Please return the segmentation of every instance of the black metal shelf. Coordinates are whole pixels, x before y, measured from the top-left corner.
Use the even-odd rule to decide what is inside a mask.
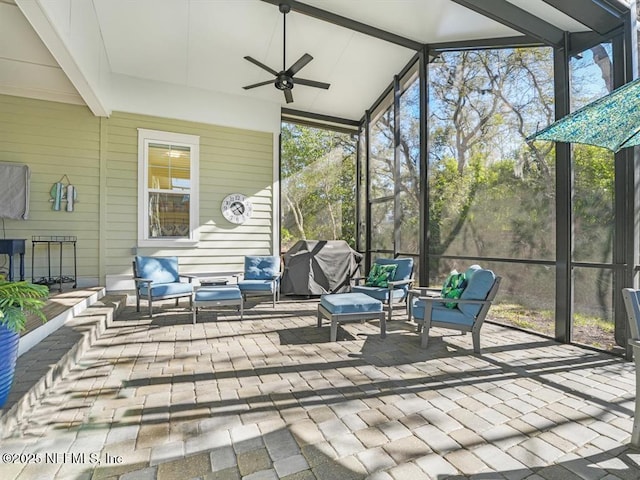
[[[72,289],[77,287],[77,263],[76,248],[77,236],[32,236],[32,259],[31,263],[32,277],[32,283],[40,284],[50,286],[55,285],[59,285],[59,291],[61,292],[63,283],[73,283]],[[47,263],[48,275],[35,280],[34,269],[34,263],[36,246],[40,244],[47,244]],[[63,275],[63,246],[68,244],[73,247],[73,276],[69,275]],[[51,268],[51,245],[59,245],[59,271],[57,276],[52,275]]]

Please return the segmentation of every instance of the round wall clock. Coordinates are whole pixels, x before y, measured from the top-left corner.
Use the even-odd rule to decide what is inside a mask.
[[[221,210],[223,215],[229,222],[237,224],[242,224],[250,218],[252,214],[252,204],[243,194],[235,193],[226,196],[221,205]]]

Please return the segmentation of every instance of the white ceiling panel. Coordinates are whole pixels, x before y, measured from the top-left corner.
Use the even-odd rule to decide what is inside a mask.
[[[0,3],[0,58],[57,67],[57,63],[51,54],[43,45],[41,40],[31,27],[20,11],[17,6],[3,3]]]
[[[88,86],[98,80],[108,86],[110,75],[132,79],[137,86],[145,81],[167,86],[167,90],[192,100],[200,91],[212,98],[220,94],[311,112],[358,120],[415,54],[414,50],[295,11],[287,14],[286,62],[283,66],[283,16],[276,5],[259,0],[90,0],[83,9],[74,8],[74,0],[17,0],[19,4],[29,1],[53,7],[44,9],[53,28],[46,33],[61,32],[61,41],[88,47],[83,49],[65,48],[60,52],[49,53],[17,7],[8,0],[0,0],[0,59],[4,60],[2,78],[15,80],[20,70],[24,76],[28,70],[8,62],[27,62],[60,70],[54,58],[74,53],[78,72],[84,72]],[[309,6],[424,44],[435,44],[517,36],[522,33],[449,0],[299,0],[300,8]],[[243,86],[273,79],[273,75],[242,58],[248,55],[277,71],[287,68],[307,52],[314,59],[297,73],[297,77],[331,84],[328,90],[298,85],[293,88],[294,103],[286,104],[283,93],[270,84],[245,91]],[[587,28],[542,0],[507,0],[512,4],[565,31],[583,31]],[[25,85],[46,89],[41,83],[48,75],[41,71],[38,81],[25,79]],[[69,95],[68,88],[52,77],[51,82],[65,95]],[[105,89],[93,85],[94,97],[99,98]],[[88,98],[91,88],[82,94]],[[99,61],[89,61],[102,55]],[[93,74],[88,73],[93,62]],[[120,92],[119,98],[128,98]]]
[[[348,0],[302,0],[303,3],[331,12],[422,43],[436,43],[466,39],[494,38],[521,35],[519,32],[447,0]]]
[[[94,2],[101,31],[111,69],[115,73],[174,83],[185,83],[188,52],[189,24],[188,20],[189,8],[189,1],[161,0],[110,0]]]

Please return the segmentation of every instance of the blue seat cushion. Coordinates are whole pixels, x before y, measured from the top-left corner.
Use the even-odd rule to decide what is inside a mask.
[[[253,292],[251,291],[267,292],[274,293],[274,288],[275,282],[272,280],[268,280],[246,279],[238,282],[238,288],[243,292]]]
[[[228,287],[206,287],[198,289],[195,294],[195,301],[215,301],[241,299],[242,297],[240,289],[235,286],[230,286]]]
[[[460,299],[481,300],[485,300],[488,294],[495,282],[495,275],[491,270],[481,269],[475,269],[469,279],[467,286],[462,293]],[[473,317],[477,316],[483,305],[470,303],[468,304],[461,303],[458,307],[464,314]]]
[[[175,282],[171,283],[161,283],[157,284],[154,282],[151,288],[151,297],[158,297],[180,295],[190,295],[193,291],[193,285],[190,283]],[[144,296],[148,296],[148,284],[142,284],[140,290],[140,294]]]
[[[159,257],[137,256],[135,258],[137,274],[139,277],[152,280],[156,283],[166,283],[179,282],[178,263],[178,258],[174,256],[170,257]]]
[[[389,289],[380,287],[372,287],[360,285],[352,286],[352,292],[365,294],[383,302],[387,302],[389,299]],[[407,290],[400,288],[396,288],[391,291],[393,301],[394,300],[401,300],[406,296]]]
[[[336,294],[329,294],[321,296],[320,304],[332,314],[346,314],[353,313],[376,312],[382,312],[383,308],[382,303],[378,300],[362,293],[338,293]]]
[[[280,261],[278,256],[246,256],[245,259],[244,280],[263,280],[272,279],[279,274]]]
[[[432,306],[432,321],[438,321],[469,326],[473,325],[474,321],[474,317],[470,317],[466,315],[457,308],[447,308],[443,303],[437,302]],[[412,313],[414,318],[423,321],[425,313],[425,302],[417,299],[413,301]]]

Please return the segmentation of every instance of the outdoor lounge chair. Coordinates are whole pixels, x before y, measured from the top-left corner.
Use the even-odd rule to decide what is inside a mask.
[[[640,290],[625,288],[621,290],[627,314],[629,330],[629,343],[632,347],[636,370],[636,388],[635,411],[631,439],[631,445],[637,448],[640,447],[640,351]]]
[[[409,314],[412,319],[418,323],[418,331],[421,335],[421,347],[427,348],[429,331],[431,327],[438,327],[472,333],[474,353],[481,353],[480,342],[480,331],[488,311],[497,293],[501,279],[490,270],[483,269],[477,265],[472,265],[465,273],[466,285],[459,298],[448,298],[440,296],[427,296],[425,290],[429,290],[433,293],[433,289],[419,289],[411,292],[413,297],[410,301]],[[421,295],[416,298],[415,293]]]
[[[271,295],[273,299],[273,308],[279,299],[280,283],[281,272],[280,271],[280,260],[278,256],[245,256],[244,273],[239,275],[238,285],[245,301],[248,295],[255,296],[260,295],[262,296]]]
[[[404,258],[386,259],[380,258],[374,262],[364,285],[359,284],[364,278],[353,278],[355,285],[352,286],[351,291],[366,294],[388,305],[388,320],[391,320],[392,316],[393,304],[407,300],[409,289],[413,282],[413,258]],[[389,279],[385,279],[380,285],[372,284],[372,271],[381,270],[395,266]]]
[[[136,296],[136,311],[140,312],[140,298],[147,299],[150,318],[153,314],[152,307],[153,301],[175,298],[177,307],[180,297],[188,297],[190,301],[190,307],[192,307],[193,288],[192,281],[195,276],[179,274],[178,269],[178,257],[168,257],[136,256],[133,262],[133,268]],[[186,278],[189,282],[182,282],[180,278]]]

